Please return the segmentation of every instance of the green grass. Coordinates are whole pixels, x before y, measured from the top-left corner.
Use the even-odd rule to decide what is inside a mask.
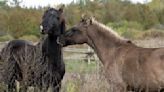
[[[94,61],[89,64],[87,62],[80,60],[75,60],[77,61],[73,60],[71,61],[65,61],[66,68],[66,72],[67,72],[71,73],[69,72],[74,73],[80,73],[78,72],[88,73],[96,71],[96,61]]]

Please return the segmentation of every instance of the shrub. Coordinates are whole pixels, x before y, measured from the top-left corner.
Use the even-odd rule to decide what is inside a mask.
[[[35,42],[39,40],[39,38],[38,38],[34,35],[25,35],[21,37],[18,39],[26,40],[30,41]]]
[[[128,28],[132,29],[143,30],[143,28],[142,24],[139,23],[135,21],[118,21],[120,22],[108,23],[107,26],[109,26],[115,29],[122,28],[124,28],[126,31]]]
[[[119,21],[121,22],[113,23],[108,23],[107,26],[112,27],[115,31],[116,29],[117,33],[125,37],[126,38],[136,39],[141,37],[143,32],[140,30],[143,30],[143,26],[137,22],[129,21],[131,22],[125,21]]]
[[[126,38],[134,39],[138,39],[142,37],[143,32],[141,31],[140,31],[133,29],[129,29],[125,31],[122,31],[121,35]]]
[[[142,38],[155,38],[164,37],[164,31],[156,29],[150,29],[146,31],[145,31],[142,36]]]

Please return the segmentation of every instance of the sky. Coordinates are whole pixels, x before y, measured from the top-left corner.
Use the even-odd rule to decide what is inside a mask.
[[[49,5],[52,6],[60,4],[68,4],[72,2],[74,0],[23,0],[23,2],[19,5],[27,7],[32,7],[45,6]],[[141,2],[139,3],[144,3],[146,1],[151,1],[149,0],[130,0],[135,3]],[[11,0],[9,0],[9,1],[10,1]],[[76,1],[77,0],[75,0],[75,1]]]

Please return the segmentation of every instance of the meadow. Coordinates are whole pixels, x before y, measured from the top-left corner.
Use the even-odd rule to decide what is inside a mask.
[[[100,62],[101,61],[95,61],[90,64],[89,64],[83,60],[72,60],[74,61],[65,60],[66,68],[66,74],[63,81],[62,88],[61,92],[112,92],[111,88],[110,90],[111,85],[107,83],[107,81],[104,75],[105,73],[102,68],[104,68],[103,67]],[[150,39],[138,40],[131,41],[133,42],[138,46],[144,47],[147,48],[151,48],[164,47],[164,38],[148,38]]]
[[[62,87],[61,92],[113,92],[111,89],[112,85],[107,83],[107,81],[104,75],[106,73],[103,71],[103,67],[102,65],[98,59],[92,60],[90,64],[87,63],[85,59],[85,54],[83,53],[72,52],[68,52],[64,51],[64,58],[66,69],[66,73],[62,82]],[[153,38],[138,40],[133,40],[132,42],[139,46],[147,48],[151,48],[164,47],[164,38],[160,38],[156,37],[158,38]],[[86,49],[87,47],[86,45],[82,46],[80,45],[76,45],[78,46],[73,46],[73,48]],[[0,85],[0,92],[4,92],[2,91],[6,88],[4,85]],[[28,91],[29,92],[35,92],[32,90],[34,89],[30,87]],[[5,43],[1,43],[1,48],[3,47]],[[65,47],[64,49],[68,48],[69,47]],[[70,57],[72,58],[69,58]]]
[[[79,21],[80,21],[81,15],[86,13],[89,16],[95,16],[97,20],[110,27],[114,29],[120,35],[124,37],[132,40],[132,42],[141,47],[149,48],[164,47],[164,18],[164,0],[152,0],[152,2],[141,4],[140,3],[134,4],[126,0],[77,0],[77,2],[73,2],[65,6],[65,14],[67,25],[66,23],[68,29]],[[108,84],[106,79],[104,75],[103,67],[98,59],[92,60],[90,64],[86,61],[86,54],[82,53],[72,52],[64,52],[64,59],[66,67],[66,73],[62,82],[62,87],[61,92],[113,92],[111,89],[112,85]],[[43,13],[47,7],[31,8],[20,8],[18,0],[13,0],[16,7],[11,7],[6,4],[6,0],[0,0],[0,42],[0,50],[5,45],[5,41],[16,39],[22,39],[37,42],[41,37],[39,30],[39,26],[41,19]],[[87,49],[89,47],[81,45],[73,46],[73,48],[83,49]],[[0,85],[0,92],[7,88],[3,85]],[[34,92],[31,87],[28,92]]]

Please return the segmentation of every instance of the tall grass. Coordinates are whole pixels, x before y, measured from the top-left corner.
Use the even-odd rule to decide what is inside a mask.
[[[66,73],[62,82],[62,85],[61,92],[113,92],[111,88],[113,86],[110,84],[108,84],[108,80],[104,77],[105,73],[103,70],[103,67],[100,62],[101,61],[96,61],[89,64],[86,62],[82,60],[65,60],[66,68]],[[149,39],[141,40],[136,40],[132,42],[136,44],[136,45],[147,48],[164,47],[164,38],[152,38],[154,39],[147,38]],[[0,92],[4,92],[2,91],[6,89],[6,86],[2,84],[0,86]],[[29,92],[34,92],[34,89],[30,87],[28,91]],[[69,57],[71,56],[69,55],[68,55]],[[49,92],[51,92],[50,89]]]

